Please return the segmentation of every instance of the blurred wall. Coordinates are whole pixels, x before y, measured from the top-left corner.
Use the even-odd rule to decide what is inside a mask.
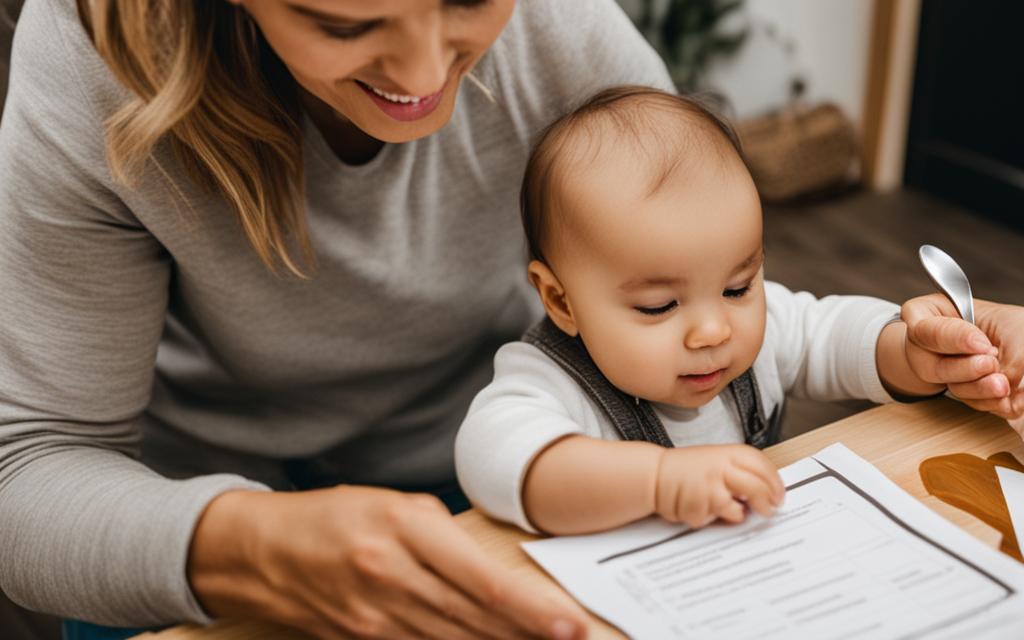
[[[750,35],[736,57],[714,63],[709,71],[708,84],[726,94],[740,118],[755,116],[778,107],[787,101],[790,77],[795,73],[801,73],[807,82],[807,98],[812,101],[826,100],[836,102],[858,124],[862,122],[868,69],[869,50],[874,2],[870,0],[746,0],[744,7],[722,25],[725,30],[748,25],[752,27]],[[618,0],[628,13],[635,15],[641,0]],[[792,42],[793,50],[788,54],[781,45],[786,39]],[[777,35],[774,40],[766,32],[770,25]],[[664,7],[667,0],[658,0],[660,7]]]
[[[747,41],[736,57],[716,63],[709,72],[709,83],[730,96],[739,118],[757,115],[785,103],[788,95],[788,78],[798,72],[807,80],[807,96],[810,101],[826,100],[836,102],[857,124],[862,121],[868,69],[873,3],[867,0],[747,0],[741,19],[749,22],[754,27]],[[791,39],[793,50],[789,54],[781,48],[779,40]],[[776,42],[766,33],[767,25],[772,25],[776,33]]]

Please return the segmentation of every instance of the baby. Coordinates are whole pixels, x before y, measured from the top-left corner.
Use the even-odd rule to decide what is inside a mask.
[[[825,400],[863,398],[886,403],[893,394],[925,397],[944,388],[917,378],[906,359],[905,329],[895,304],[860,296],[813,297],[764,280],[762,213],[759,198],[730,127],[691,99],[641,87],[621,87],[602,92],[546,130],[529,160],[522,190],[523,220],[532,257],[528,272],[548,315],[519,342],[503,346],[496,355],[494,379],[475,399],[456,439],[456,463],[460,482],[473,503],[491,515],[529,530],[568,535],[608,529],[654,514],[697,527],[715,520],[742,521],[747,508],[769,516],[783,499],[784,489],[774,465],[757,449],[776,442],[785,393]]]

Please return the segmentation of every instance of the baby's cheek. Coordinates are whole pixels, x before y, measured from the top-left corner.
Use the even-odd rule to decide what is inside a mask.
[[[734,339],[738,352],[733,354],[736,360],[750,364],[755,360],[762,347],[765,331],[766,315],[763,304],[753,305],[737,318],[734,325],[738,329],[734,334]]]
[[[602,345],[605,348],[591,349],[591,354],[603,372],[617,387],[630,394],[646,397],[656,397],[664,393],[666,385],[670,386],[676,375],[673,360],[677,353],[658,331],[645,328],[648,330],[627,330]]]

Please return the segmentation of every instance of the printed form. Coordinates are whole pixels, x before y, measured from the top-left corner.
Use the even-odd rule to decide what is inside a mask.
[[[585,536],[569,536],[524,543],[525,551],[588,609],[631,637],[645,639],[760,638],[1024,638],[1024,566],[985,545],[927,508],[839,443],[780,471],[788,489],[785,503],[770,520],[752,515],[741,525],[713,525],[697,531],[652,518],[611,532]]]

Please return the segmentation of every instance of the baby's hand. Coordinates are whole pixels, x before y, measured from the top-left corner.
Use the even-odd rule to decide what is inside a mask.
[[[1024,308],[975,300],[977,327],[959,318],[957,311],[947,299],[937,294],[911,299],[902,306],[902,317],[907,326],[906,351],[907,360],[914,374],[921,380],[946,386],[961,401],[977,410],[990,412],[1009,420],[1020,419],[1024,412],[1024,390],[1017,390],[1024,372]]]
[[[763,516],[771,516],[784,497],[785,488],[775,467],[761,451],[748,445],[721,445],[673,448],[665,450],[660,459],[657,475],[655,498],[656,513],[668,521],[683,522],[693,527],[702,527],[719,518],[732,523],[741,522],[745,516],[745,504]]]

